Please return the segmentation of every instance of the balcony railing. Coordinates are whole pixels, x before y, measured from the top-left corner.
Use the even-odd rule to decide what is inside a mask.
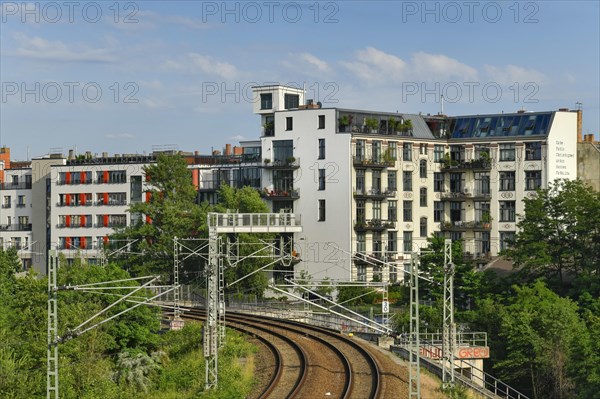
[[[287,200],[291,199],[294,200],[300,197],[299,189],[283,190],[269,190],[265,189],[260,192],[261,197],[271,200]]]
[[[354,221],[354,226],[355,230],[359,231],[366,230],[371,230],[378,231],[395,228],[395,222],[387,220],[379,219],[369,219],[371,220],[358,221]]]
[[[491,194],[488,192],[485,193],[479,190],[474,192],[470,191],[466,189],[459,192],[451,192],[447,191],[441,193],[441,200],[457,200],[478,199],[491,199]]]
[[[6,224],[2,224],[4,225],[0,225],[0,231],[31,231],[32,229],[32,224],[12,224],[8,225]]]
[[[383,159],[386,157],[381,156],[377,157],[358,156],[354,155],[353,158],[353,162],[354,166],[364,166],[372,168],[380,168],[393,167],[395,164],[395,159]]]
[[[395,197],[396,195],[396,190],[391,189],[387,188],[383,190],[378,188],[372,188],[368,189],[354,189],[353,192],[354,197],[376,198]]]
[[[456,170],[491,170],[491,164],[490,160],[484,160],[480,159],[468,161],[459,161],[443,159],[441,163],[441,171]]]
[[[300,167],[300,159],[295,157],[291,157],[285,160],[273,160],[265,159],[263,162],[263,167],[269,169],[296,169]]]
[[[449,221],[440,224],[440,231],[451,231],[474,230],[491,230],[491,222],[471,221]]]
[[[26,182],[22,183],[14,184],[11,182],[2,182],[4,183],[0,183],[0,190],[14,190],[31,189],[32,187],[32,183],[30,182]]]

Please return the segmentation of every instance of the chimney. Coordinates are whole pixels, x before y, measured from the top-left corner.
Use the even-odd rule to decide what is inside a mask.
[[[68,159],[71,160],[75,159],[74,150],[72,149],[70,149],[68,153]]]
[[[582,142],[582,110],[580,109],[578,110],[577,111],[577,132],[578,142]]]
[[[212,153],[213,156],[216,156],[221,155],[221,152],[218,150],[213,150]]]
[[[200,151],[196,150],[195,149],[194,154],[196,157],[199,156],[199,152]]]
[[[236,155],[242,155],[243,153],[243,147],[234,146],[233,149],[233,154]]]
[[[232,155],[231,146],[231,144],[226,144],[225,146],[225,150],[224,155]]]

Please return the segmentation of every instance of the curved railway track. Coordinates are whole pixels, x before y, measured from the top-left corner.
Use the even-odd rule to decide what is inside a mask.
[[[373,355],[353,340],[332,330],[291,321],[229,312],[226,321],[227,326],[255,337],[267,347],[273,358],[273,369],[265,387],[256,398],[283,398],[322,397],[326,395],[333,398],[380,398],[382,379],[379,364]],[[205,319],[205,311],[200,309],[188,309],[182,317],[192,319]]]

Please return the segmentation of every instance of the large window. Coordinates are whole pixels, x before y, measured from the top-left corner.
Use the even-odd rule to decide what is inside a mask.
[[[505,250],[509,248],[514,244],[515,240],[515,232],[513,231],[501,231],[500,233],[499,231],[500,237],[500,249],[501,251]]]
[[[444,203],[440,201],[435,201],[434,204],[434,222],[439,222],[443,221],[444,211]]]
[[[318,169],[318,189],[321,190],[325,190],[325,184],[326,174],[326,170],[324,169]]]
[[[403,146],[403,161],[412,161],[412,143],[404,143]]]
[[[391,159],[396,160],[397,158],[397,142],[389,142],[388,145],[388,152]]]
[[[373,170],[372,175],[372,188],[376,194],[381,192],[381,171],[377,170]]]
[[[454,202],[450,202],[450,219],[455,225],[459,224],[455,222],[462,222],[464,219],[464,213],[463,202],[453,201]]]
[[[366,237],[364,233],[357,233],[357,242],[356,251],[360,253],[362,253],[366,252]]]
[[[326,202],[324,199],[320,199],[319,201],[318,199],[318,221],[325,221],[326,219]]]
[[[450,173],[450,192],[455,193],[462,193],[464,188],[463,173]]]
[[[499,191],[514,191],[515,189],[515,172],[513,171],[509,171],[505,172],[500,172],[500,184]]]
[[[388,186],[387,185],[388,190],[396,191],[397,189],[397,172],[395,171],[391,171],[391,170],[387,172]]]
[[[388,201],[388,220],[394,222],[398,221],[397,220],[397,201]]]
[[[421,189],[420,187],[420,207],[427,207],[427,189],[426,187],[422,187]]]
[[[461,162],[463,162],[465,158],[465,150],[464,146],[460,145],[451,145],[450,148],[450,157],[452,161]]]
[[[397,232],[393,231],[389,231],[388,234],[387,249],[388,253],[396,254],[397,250]]]
[[[403,190],[406,191],[412,191],[412,171],[403,171]]]
[[[475,172],[475,190],[474,195],[490,195],[490,176],[489,172]]]
[[[325,115],[319,115],[318,118],[318,129],[325,129]]]
[[[138,175],[139,176],[131,176],[130,189],[131,202],[141,202],[142,200],[142,177]]]
[[[365,206],[365,201],[363,200],[357,200],[356,205],[356,216],[357,222],[362,223],[364,223],[366,219]]]
[[[541,142],[529,142],[525,143],[525,159],[528,160],[541,160]]]
[[[285,94],[284,97],[284,105],[285,109],[294,109],[299,108],[299,95],[289,94]]]
[[[427,177],[427,160],[420,160],[419,165],[419,174],[421,179],[426,179]]]
[[[273,147],[274,157],[273,161],[276,163],[285,163],[289,158],[293,157],[293,140],[275,140],[271,143],[273,143]]]
[[[427,218],[425,217],[421,217],[420,220],[420,237],[426,237],[428,236],[427,227]]]
[[[444,145],[436,145],[438,144],[434,145],[434,162],[440,162],[443,160],[444,156]]]
[[[444,192],[445,189],[444,184],[444,173],[435,172],[434,175],[434,192]]]
[[[505,144],[500,144],[500,161],[515,161],[515,144],[513,143],[509,143]]]
[[[381,141],[375,140],[372,144],[372,160],[376,163],[382,162],[381,161],[381,154],[382,156],[381,150],[382,148]]]
[[[318,159],[325,159],[325,140],[324,138],[318,140]]]
[[[286,117],[286,130],[288,131],[293,130],[293,117]]]
[[[374,220],[381,220],[381,201],[374,200],[372,203],[372,215]]]
[[[403,221],[407,222],[411,222],[412,220],[412,201],[403,201]]]
[[[516,206],[515,201],[500,201],[500,217],[499,221],[502,222],[515,222],[515,218],[516,216],[515,212],[516,210]]]
[[[272,109],[272,94],[270,93],[260,94],[261,100],[261,109]]]
[[[365,158],[365,149],[366,143],[365,145],[365,140],[357,140],[356,143],[356,157],[357,161],[363,161]]]
[[[403,234],[403,252],[407,253],[412,252],[413,248],[412,241],[412,231],[404,231]]]
[[[356,172],[356,192],[362,195],[365,191],[365,170],[363,169],[357,169]]]
[[[525,174],[525,190],[536,190],[541,187],[542,183],[542,172],[538,170],[536,171],[526,171]]]

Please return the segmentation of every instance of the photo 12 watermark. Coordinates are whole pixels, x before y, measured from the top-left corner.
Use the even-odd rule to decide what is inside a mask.
[[[402,22],[441,23],[476,23],[480,22],[491,23],[507,22],[532,24],[539,22],[538,16],[540,9],[539,2],[527,1],[528,2],[492,1],[487,2],[475,1],[403,1],[401,5]]]
[[[279,22],[294,23],[304,22],[323,23],[331,24],[339,22],[338,16],[340,7],[338,2],[322,2],[318,1],[310,2],[291,2],[269,1],[260,2],[252,1],[203,1],[201,3],[202,23],[212,23],[216,22],[225,23],[275,23]]]
[[[3,24],[12,21],[24,23],[97,23],[101,21],[111,21],[115,23],[120,23],[131,24],[140,23],[138,19],[140,8],[137,2],[128,1],[124,2],[112,1],[89,2],[87,1],[64,1],[60,2],[52,1],[47,2],[2,2],[0,6],[1,20]]]
[[[539,85],[535,82],[515,82],[510,85],[502,85],[497,82],[489,81],[491,82],[447,82],[443,83],[439,82],[428,83],[424,82],[402,82],[401,89],[401,98],[403,103],[416,100],[426,104],[429,101],[438,102],[443,99],[444,102],[453,103],[465,102],[472,103],[478,102],[497,103],[502,100],[509,101],[516,103],[538,103],[539,99],[536,97],[539,91]]]
[[[254,92],[253,88],[260,86],[274,86],[281,85],[305,91],[305,98],[320,102],[323,104],[335,104],[339,103],[338,92],[339,94],[339,85],[335,82],[326,82],[322,83],[318,82],[285,82],[287,83],[271,82],[260,83],[256,82],[202,82],[201,88],[202,102],[204,104],[212,102],[227,103],[243,103],[241,102],[254,103],[261,100],[258,93]]]
[[[135,96],[139,93],[139,85],[135,82],[114,82],[104,85],[97,82],[1,82],[1,101],[3,104],[19,102],[24,104],[43,103],[47,103],[51,104],[60,103],[97,103],[103,100],[116,103],[135,104],[139,103],[139,99]]]

